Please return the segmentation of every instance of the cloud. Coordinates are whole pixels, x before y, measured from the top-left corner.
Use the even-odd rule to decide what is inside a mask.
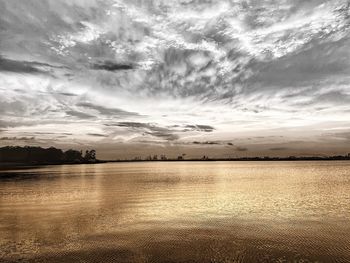
[[[214,145],[229,146],[233,147],[234,151],[243,152],[248,151],[248,148],[239,146],[235,146],[234,144],[230,142],[220,141],[193,141],[192,144],[197,145]]]
[[[89,133],[86,135],[97,137],[108,137],[108,135],[95,133]]]
[[[107,126],[115,126],[131,128],[148,128],[155,127],[148,123],[131,122],[117,122],[119,123],[105,124]]]
[[[235,151],[242,152],[248,151],[248,148],[244,147],[239,147],[239,146],[235,148]]]
[[[155,137],[158,137],[164,139],[168,141],[172,141],[180,139],[179,138],[179,136],[175,134],[172,133],[172,132],[165,129],[151,129],[151,131],[145,132],[145,133]]]
[[[329,139],[339,139],[347,141],[350,141],[350,131],[345,131],[347,132],[340,132],[326,133],[321,136],[323,137],[327,137]]]
[[[49,73],[53,69],[59,69],[63,67],[61,67],[35,61],[24,61],[8,59],[1,56],[0,57],[0,71],[17,73],[30,74],[38,74],[40,73],[45,74]]]
[[[140,131],[144,134],[150,135],[154,137],[156,137],[167,140],[168,141],[173,141],[179,139],[179,137],[175,132],[174,130],[157,126],[154,124],[149,123],[131,122],[117,122],[119,123],[107,124],[104,125],[108,126],[114,126],[127,128]]]
[[[46,72],[39,68],[40,64],[41,63],[33,62],[19,61],[7,59],[0,56],[0,71],[14,72],[17,73],[29,73],[27,74],[36,73],[43,73]]]
[[[156,124],[152,123],[129,122],[117,122],[119,123],[106,124],[106,126],[114,126],[123,127],[135,130],[145,130],[144,133],[155,137],[163,138],[169,141],[179,140],[180,136],[179,133],[187,132],[191,131],[204,132],[212,132],[214,129],[214,127],[207,125],[172,125],[168,127],[162,127]]]
[[[108,61],[107,61],[103,63],[93,64],[92,63],[92,68],[96,70],[117,71],[124,70],[130,70],[134,68],[132,65],[128,64],[120,64]]]
[[[282,151],[289,150],[289,148],[285,147],[272,147],[274,148],[269,148],[270,151]]]
[[[196,141],[194,141],[193,144],[198,145],[220,145],[220,144],[219,142],[209,141],[202,142]]]
[[[89,114],[83,112],[72,110],[68,110],[70,111],[66,111],[66,114],[70,116],[77,117],[80,119],[90,119],[96,117]]]
[[[139,116],[139,114],[138,113],[125,111],[121,109],[115,108],[109,108],[102,106],[90,103],[85,102],[83,103],[78,103],[77,106],[94,110],[103,115],[111,115],[115,116],[124,117]]]
[[[0,141],[34,141],[35,139],[35,137],[0,137]]]
[[[65,96],[72,97],[79,96],[77,94],[66,92],[61,92],[57,93],[57,94]]]
[[[215,128],[211,126],[207,125],[187,125],[186,124],[184,132],[185,131],[196,131],[211,132],[215,130]]]

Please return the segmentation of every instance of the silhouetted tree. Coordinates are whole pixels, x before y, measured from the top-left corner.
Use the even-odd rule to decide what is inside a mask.
[[[85,161],[90,162],[96,161],[96,151],[94,150],[86,150],[84,158]]]
[[[46,148],[27,146],[23,147],[15,146],[9,146],[0,148],[0,162],[19,163],[30,163],[35,164],[48,163],[80,163],[84,161],[89,162],[96,162],[96,151],[94,150],[87,151],[83,159],[82,151],[78,151],[71,149],[64,152],[60,149],[52,147],[45,149]]]
[[[64,152],[64,161],[71,162],[81,162],[83,160],[81,152],[79,151],[73,150],[71,149]]]
[[[60,163],[63,159],[63,154],[62,150],[53,147],[46,149],[39,147],[28,147],[30,146],[22,147],[13,147],[10,146],[6,147],[0,148],[0,162],[8,162],[31,163]]]

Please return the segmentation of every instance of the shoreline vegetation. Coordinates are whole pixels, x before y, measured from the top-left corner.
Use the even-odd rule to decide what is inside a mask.
[[[65,151],[53,147],[47,148],[35,147],[27,146],[23,147],[17,146],[8,146],[0,148],[0,162],[1,166],[23,166],[30,165],[34,166],[39,165],[52,165],[75,164],[93,164],[100,163],[123,162],[173,162],[210,161],[214,162],[217,161],[323,161],[346,160],[350,160],[350,153],[346,155],[324,156],[299,156],[277,157],[271,157],[267,156],[261,157],[245,157],[223,158],[211,158],[207,156],[204,156],[200,158],[185,158],[186,154],[182,154],[176,158],[168,158],[164,155],[158,156],[159,155],[148,156],[144,158],[138,157],[131,159],[101,160],[97,159],[95,150],[86,150],[84,154],[83,151],[72,150],[72,149]]]
[[[8,146],[0,148],[0,163],[2,166],[25,165],[38,165],[71,164],[83,164],[96,163],[101,162],[96,159],[96,150],[86,150],[84,154],[83,151],[79,151],[71,149],[65,151],[52,147],[48,148],[25,146],[26,147],[14,146]]]

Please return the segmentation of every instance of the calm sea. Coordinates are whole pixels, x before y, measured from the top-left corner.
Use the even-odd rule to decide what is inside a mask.
[[[172,162],[114,163],[90,165],[68,165],[6,170],[0,170],[0,262],[248,262],[350,262],[350,161],[325,161],[301,162]]]

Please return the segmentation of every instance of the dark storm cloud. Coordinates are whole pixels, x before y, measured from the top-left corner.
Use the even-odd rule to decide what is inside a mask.
[[[77,106],[86,108],[94,110],[98,112],[103,115],[110,115],[123,117],[140,116],[138,113],[125,111],[121,109],[115,108],[110,108],[94,104],[90,103],[78,103]]]
[[[121,64],[109,61],[106,61],[106,62],[94,64],[91,65],[92,69],[99,70],[113,71],[128,70],[134,69],[134,67],[130,64]]]
[[[77,117],[80,119],[90,119],[96,117],[89,114],[83,112],[72,110],[69,111],[66,111],[66,114],[70,116]]]

